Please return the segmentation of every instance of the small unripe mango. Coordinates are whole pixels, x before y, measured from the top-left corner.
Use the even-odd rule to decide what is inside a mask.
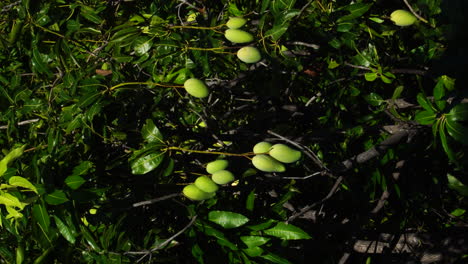
[[[212,175],[212,179],[216,184],[223,185],[229,183],[235,180],[235,178],[233,174],[230,171],[226,170],[221,170],[216,172]]]
[[[285,163],[291,163],[295,162],[300,159],[301,155],[301,152],[291,148],[286,145],[282,144],[276,144],[271,147],[271,148],[269,152],[269,155],[279,161]]]
[[[200,176],[195,180],[194,185],[200,189],[200,190],[208,193],[212,193],[217,191],[219,187],[218,186],[215,182],[212,181],[209,177],[205,176]]]
[[[184,87],[189,94],[195,97],[199,98],[203,98],[207,96],[208,96],[209,92],[207,87],[204,82],[198,79],[194,78],[190,78],[184,82]]]
[[[256,154],[263,153],[267,153],[270,149],[272,145],[271,143],[267,142],[259,142],[254,146],[253,151]]]
[[[237,29],[227,29],[225,32],[225,38],[234,43],[247,43],[253,41],[254,38],[253,35],[245,31]]]
[[[413,14],[405,10],[395,10],[395,11],[391,13],[390,18],[396,25],[401,26],[409,26],[415,23],[417,19]]]
[[[260,170],[266,172],[284,172],[286,169],[284,165],[278,161],[271,157],[267,155],[257,155],[252,158],[252,162],[255,167]]]
[[[231,29],[237,29],[241,27],[246,24],[247,20],[241,17],[231,17],[226,24],[227,27]]]
[[[261,56],[259,51],[257,48],[248,46],[246,47],[244,47],[238,50],[237,55],[238,58],[242,61],[246,63],[255,63],[261,60]]]
[[[193,184],[192,184],[185,186],[182,192],[186,197],[192,200],[199,201],[208,199],[214,196],[215,195],[214,191],[213,193],[208,193],[201,190],[196,186]]]
[[[210,174],[212,174],[218,171],[226,169],[228,165],[229,164],[227,160],[220,159],[218,160],[213,161],[209,163],[208,163],[206,167],[206,171]]]

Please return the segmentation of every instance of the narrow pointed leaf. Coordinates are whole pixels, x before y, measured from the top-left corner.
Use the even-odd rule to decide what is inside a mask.
[[[156,152],[141,157],[131,162],[132,175],[133,174],[137,175],[144,174],[145,174],[157,168],[161,163],[165,156],[163,152]]]
[[[54,215],[53,217],[55,221],[55,223],[61,235],[68,241],[72,244],[74,244],[76,239],[75,238],[70,230],[66,224],[58,217]]]
[[[239,227],[243,225],[249,221],[249,219],[243,215],[240,214],[227,211],[211,211],[208,215],[208,219],[213,222],[214,222],[227,229]]]
[[[50,224],[50,218],[45,207],[39,204],[35,204],[32,209],[32,213],[38,224],[45,232],[46,233],[48,232]]]
[[[22,177],[18,176],[14,176],[9,179],[9,184],[13,186],[21,187],[32,191],[38,194],[38,192],[35,186],[30,182],[26,179]]]
[[[282,222],[279,222],[275,227],[262,231],[267,235],[268,235],[280,238],[286,240],[287,240],[310,239],[311,237],[304,231],[298,227],[295,226],[290,224],[286,224]]]

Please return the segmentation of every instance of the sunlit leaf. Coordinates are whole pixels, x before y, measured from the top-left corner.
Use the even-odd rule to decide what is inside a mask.
[[[249,219],[243,215],[237,213],[226,211],[210,211],[208,215],[208,219],[213,222],[214,222],[227,229],[239,227],[243,225],[249,221]]]
[[[131,164],[132,174],[145,174],[155,169],[160,165],[164,158],[165,154],[164,152],[154,152],[143,156],[132,161]]]
[[[9,184],[15,186],[21,187],[32,191],[38,194],[38,192],[35,186],[30,182],[26,179],[22,177],[18,176],[14,176],[9,179]]]

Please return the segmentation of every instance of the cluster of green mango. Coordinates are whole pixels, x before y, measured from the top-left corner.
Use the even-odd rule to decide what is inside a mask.
[[[252,34],[243,30],[239,29],[245,25],[247,21],[246,19],[239,17],[231,17],[226,24],[228,28],[225,32],[225,38],[234,43],[247,43],[251,42],[255,39]],[[196,78],[190,78],[184,82],[184,87],[188,94],[195,97],[199,98],[203,98],[209,96],[209,92],[208,88],[204,82]],[[246,63],[255,63],[261,60],[261,55],[258,49],[254,47],[250,46],[245,47],[241,48],[237,51],[237,57],[242,61]]]
[[[254,146],[253,151],[256,155],[252,158],[252,164],[258,169],[265,172],[284,172],[286,169],[283,163],[293,163],[297,161],[301,158],[301,152],[297,150],[293,149],[288,146],[284,144],[277,144],[273,145],[268,142],[259,142]]]
[[[252,42],[254,38],[252,34],[246,31],[239,29],[246,24],[247,20],[243,18],[239,17],[231,17],[225,25],[229,28],[225,32],[225,38],[234,43],[238,43],[240,44]],[[261,60],[261,56],[259,50],[256,48],[251,46],[247,46],[242,48],[237,51],[237,57],[242,61],[246,63],[255,63]]]
[[[224,185],[234,181],[235,177],[231,172],[226,169],[229,164],[227,160],[221,159],[207,163],[206,170],[212,177],[205,176],[201,176],[196,179],[195,182],[185,187],[182,192],[186,197],[192,200],[199,201],[208,199],[214,196],[219,187],[218,185]]]

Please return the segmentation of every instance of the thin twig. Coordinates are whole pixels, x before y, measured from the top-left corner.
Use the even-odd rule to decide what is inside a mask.
[[[38,122],[41,119],[32,119],[23,121],[17,123],[18,126],[20,126],[32,123]],[[2,125],[4,126],[0,126],[0,130],[7,129],[8,129],[8,125]]]
[[[330,190],[328,194],[323,198],[319,201],[307,206],[303,208],[298,212],[291,216],[287,219],[286,223],[288,223],[294,220],[298,217],[302,215],[307,212],[313,208],[317,205],[321,204],[333,196],[333,195],[338,189],[343,179],[343,176],[341,176],[337,178],[333,186]]]
[[[169,199],[180,196],[182,194],[178,193],[174,193],[172,194],[171,194],[164,196],[148,200],[139,202],[133,204],[132,207],[138,207],[146,205],[148,205],[161,201]]]
[[[319,171],[321,172],[316,172],[310,175],[309,175],[302,177],[281,177],[281,179],[290,179],[299,180],[303,180],[319,175],[326,173],[323,171]]]
[[[414,15],[421,21],[427,24],[428,24],[428,21],[427,20],[423,18],[415,12],[411,5],[409,4],[407,0],[403,0],[406,5],[413,14]]]
[[[194,215],[191,220],[185,227],[175,234],[162,243],[155,247],[149,250],[135,251],[128,251],[123,254],[126,255],[143,255],[141,258],[136,261],[137,263],[141,261],[149,255],[151,255],[153,252],[158,250],[164,247],[187,230],[190,227],[194,224],[197,218],[197,215]]]

